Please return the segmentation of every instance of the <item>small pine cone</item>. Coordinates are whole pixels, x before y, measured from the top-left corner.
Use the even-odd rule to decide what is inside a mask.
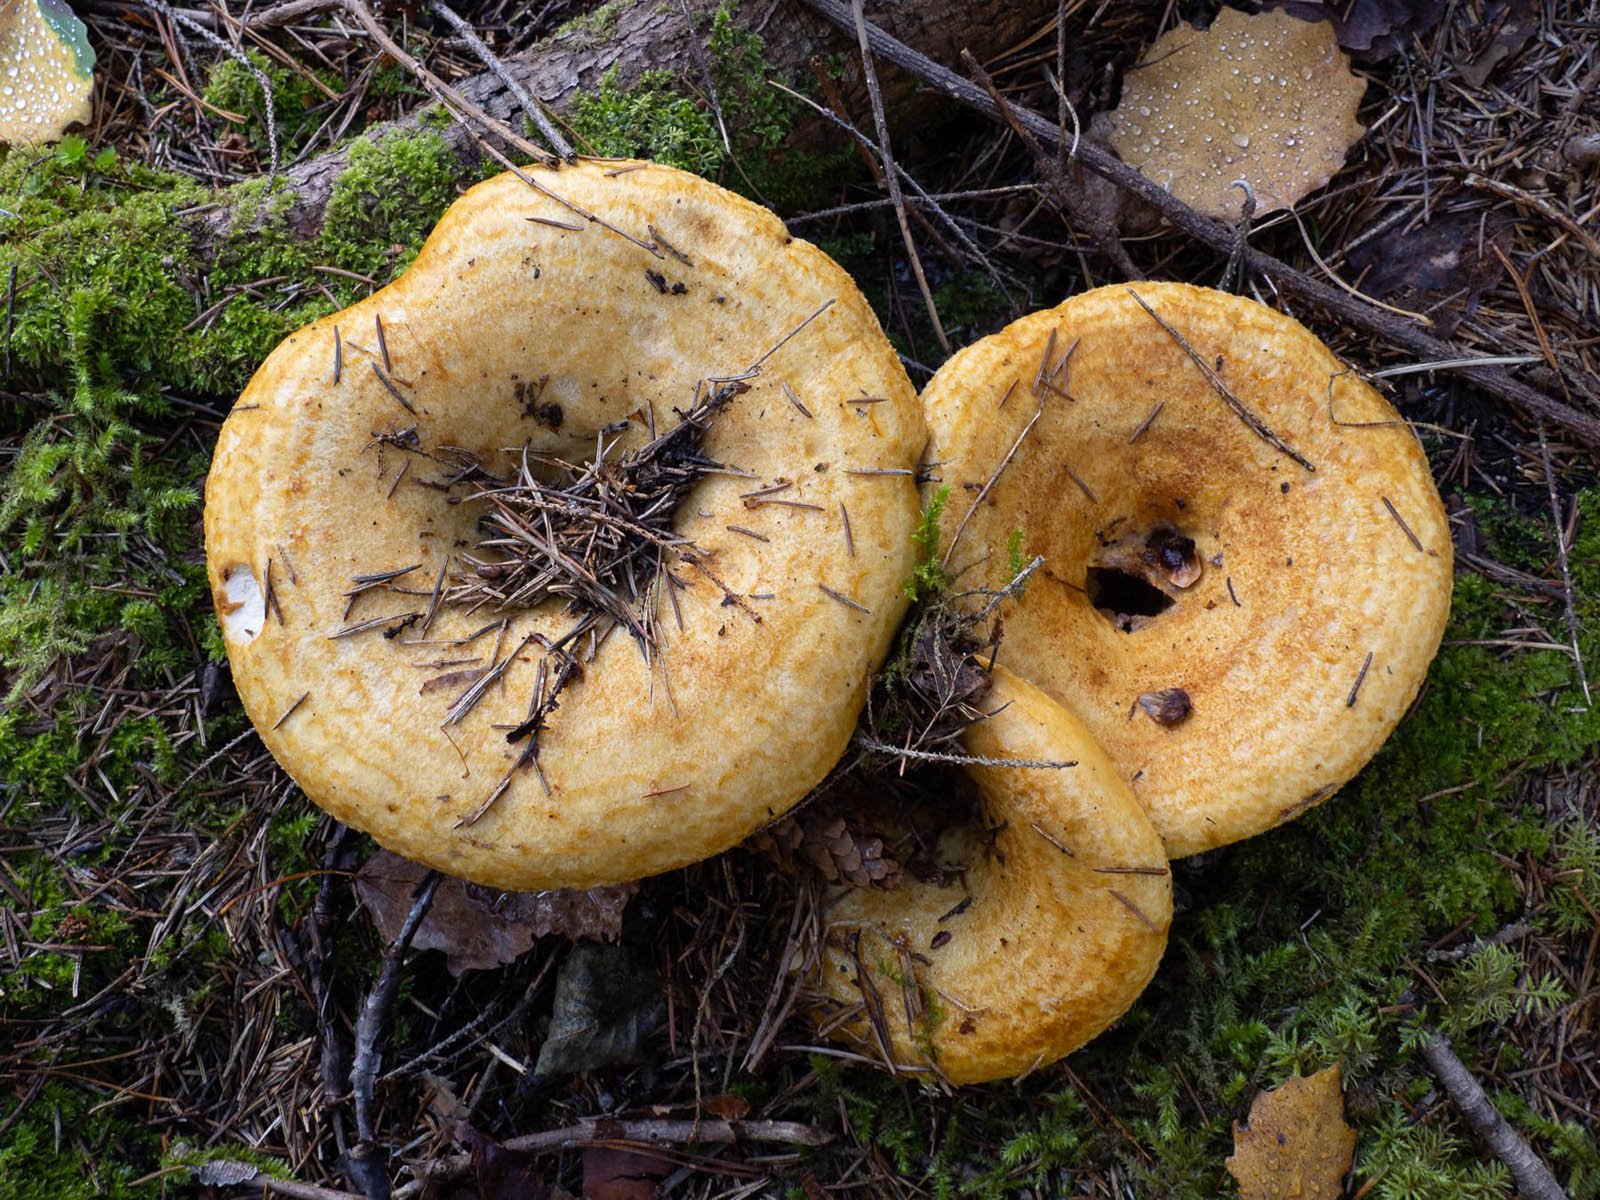
[[[786,867],[793,866],[795,853],[801,846],[805,836],[798,821],[793,816],[786,816],[751,835],[746,841],[745,848],[765,855],[778,864]]]
[[[874,837],[860,837],[850,829],[843,815],[834,815],[813,820],[806,825],[800,853],[804,860],[811,863],[828,882],[864,886],[894,887],[899,881],[900,865],[892,859],[885,858],[882,839]]]

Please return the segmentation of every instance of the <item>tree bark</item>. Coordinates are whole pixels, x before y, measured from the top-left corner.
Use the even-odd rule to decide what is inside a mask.
[[[568,107],[575,96],[597,89],[603,77],[614,71],[618,85],[627,89],[646,71],[666,69],[700,87],[706,39],[720,0],[633,0],[614,12],[615,24],[602,38],[580,27],[558,33],[524,53],[505,59],[505,67],[521,86],[558,113]],[[964,48],[984,60],[1041,29],[1055,12],[1054,0],[875,0],[867,6],[871,21],[939,61],[954,61]],[[775,78],[804,76],[815,57],[838,53],[853,58],[853,43],[796,0],[745,0],[731,11],[735,27],[764,39],[764,54]],[[292,198],[284,215],[295,234],[309,238],[318,232],[329,196],[349,154],[342,147],[283,172],[278,183]],[[459,92],[494,118],[520,130],[523,119],[508,88],[486,71],[457,85]],[[883,79],[886,103],[912,120],[919,109],[937,101],[919,94],[915,78],[887,67]],[[476,163],[482,155],[472,129],[453,121],[441,134],[464,165]],[[221,207],[206,215],[207,231],[215,241],[233,229],[235,212],[224,194]],[[363,136],[374,140],[392,128],[417,128],[424,109],[400,121],[368,129]],[[802,117],[801,135],[814,118]]]

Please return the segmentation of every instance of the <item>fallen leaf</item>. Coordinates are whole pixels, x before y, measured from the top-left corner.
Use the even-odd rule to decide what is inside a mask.
[[[86,29],[63,0],[0,0],[0,63],[5,69],[6,82],[0,100],[0,141],[9,145],[32,146],[59,140],[68,125],[88,122],[92,115],[94,53],[88,42]]]
[[[549,1029],[535,1065],[535,1074],[541,1076],[582,1072],[610,1065],[640,1061],[649,1035],[658,1027],[664,1010],[661,982],[653,970],[639,963],[625,948],[588,943],[577,946],[558,972]]]
[[[1306,21],[1328,21],[1333,25],[1340,47],[1368,59],[1380,60],[1410,48],[1413,38],[1432,30],[1446,10],[1444,0],[1278,0],[1267,7],[1281,10]]]
[[[1197,210],[1218,218],[1239,219],[1247,197],[1234,183],[1241,179],[1251,188],[1257,216],[1290,206],[1327,183],[1364,131],[1355,116],[1366,82],[1353,75],[1329,23],[1301,21],[1280,11],[1250,15],[1224,8],[1207,31],[1181,25],[1158,38],[1124,79],[1121,103],[1112,115],[1112,145],[1123,160]]]
[[[1441,215],[1418,227],[1401,226],[1358,246],[1349,254],[1349,266],[1364,294],[1415,312],[1424,312],[1433,320],[1438,336],[1447,337],[1475,312],[1481,295],[1503,277],[1503,268],[1494,252],[1495,245],[1507,246],[1511,222],[1497,214],[1456,213]]]
[[[1472,88],[1481,88],[1498,66],[1521,52],[1533,38],[1539,26],[1540,17],[1536,8],[1526,4],[1521,0],[1502,0],[1491,9],[1485,24],[1494,31],[1489,45],[1470,62],[1459,69],[1462,77]]]
[[[739,1120],[748,1115],[751,1107],[749,1101],[740,1096],[731,1093],[712,1096],[705,1099],[702,1106],[709,1115],[725,1120]]]
[[[1352,1164],[1357,1135],[1345,1122],[1339,1067],[1332,1066],[1309,1077],[1294,1076],[1277,1088],[1258,1093],[1251,1105],[1247,1126],[1234,1125],[1235,1152],[1226,1161],[1226,1167],[1238,1182],[1242,1200],[1337,1200],[1343,1193],[1343,1181]]]
[[[508,1149],[492,1139],[485,1137],[473,1144],[470,1150],[471,1166],[477,1182],[480,1200],[546,1200],[550,1195],[550,1190],[537,1166],[536,1156],[528,1152]]]
[[[555,1200],[556,1195],[566,1195],[548,1185],[538,1167],[538,1157],[530,1152],[510,1149],[462,1118],[445,1120],[446,1131],[451,1138],[468,1149],[470,1166],[476,1187],[476,1200]]]
[[[440,884],[431,907],[412,943],[418,949],[439,949],[446,954],[449,973],[495,968],[516,960],[540,937],[555,933],[573,939],[616,940],[624,911],[638,884],[632,883],[586,890],[561,890],[526,893],[502,892],[446,877]],[[428,869],[381,849],[363,865],[356,879],[357,893],[385,938],[394,939],[410,910],[414,891]]]
[[[583,1200],[655,1200],[658,1194],[657,1182],[670,1172],[672,1165],[669,1160],[652,1153],[606,1146],[589,1146],[582,1151],[583,1183]]]

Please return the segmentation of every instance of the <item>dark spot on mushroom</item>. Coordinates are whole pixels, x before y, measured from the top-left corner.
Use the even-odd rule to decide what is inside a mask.
[[[1089,567],[1086,572],[1085,590],[1093,607],[1105,614],[1121,630],[1128,633],[1145,622],[1139,619],[1154,617],[1170,608],[1174,602],[1171,597],[1139,576],[1110,567]]]
[[[1158,527],[1148,535],[1142,555],[1144,562],[1161,570],[1174,585],[1184,589],[1198,580],[1202,568],[1197,554],[1194,540],[1169,527]]]
[[[1170,728],[1183,722],[1192,712],[1192,704],[1188,694],[1183,688],[1166,688],[1141,694],[1138,698],[1138,704],[1150,718],[1160,725]]]

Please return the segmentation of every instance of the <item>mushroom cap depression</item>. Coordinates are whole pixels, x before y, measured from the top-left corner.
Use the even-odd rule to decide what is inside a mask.
[[[475,882],[510,889],[588,886],[643,877],[718,853],[802,798],[843,752],[873,671],[903,613],[918,503],[912,472],[926,437],[919,404],[890,344],[851,279],[820,250],[791,237],[773,214],[692,175],[644,163],[596,162],[501,176],[472,188],[449,209],[405,275],[369,298],[290,336],[260,368],[224,425],[207,487],[205,526],[210,579],[240,697],[268,747],[314,802],[398,853]],[[440,597],[497,569],[483,545],[484,493],[528,470],[567,479],[593,463],[599,438],[618,444],[608,461],[674,426],[713,380],[752,372],[706,431],[699,454],[721,466],[695,481],[674,510],[662,572],[640,584],[654,643],[605,627],[551,651],[579,618],[560,595],[530,608],[442,603]],[[539,699],[557,701],[535,728],[536,757],[526,740]]]
[[[853,888],[843,892],[825,912],[826,943],[822,949],[822,990],[845,1009],[827,1021],[835,1036],[876,1048],[898,1067],[931,1069],[953,1083],[973,1083],[1018,1075],[1072,1053],[1127,1011],[1154,975],[1165,945],[1172,914],[1171,881],[1161,840],[1115,766],[1069,713],[1033,686],[997,667],[983,707],[989,714],[963,733],[964,750],[978,760],[961,768],[978,791],[984,827],[994,835],[987,846],[970,830],[957,830],[939,846],[942,858],[962,865],[950,882],[904,882],[893,890]],[[1062,767],[992,765],[994,760],[1068,763]]]
[[[932,440],[927,454],[952,490],[942,552],[960,587],[1001,586],[1009,576],[1003,546],[1018,529],[1023,552],[1046,559],[1021,599],[1003,610],[1009,667],[1067,706],[1124,772],[1174,858],[1236,841],[1290,819],[1330,795],[1373,755],[1415,697],[1443,632],[1452,582],[1452,542],[1426,457],[1397,412],[1296,321],[1252,301],[1183,284],[1142,283],[1097,289],[1018,321],[950,358],[923,392]]]

